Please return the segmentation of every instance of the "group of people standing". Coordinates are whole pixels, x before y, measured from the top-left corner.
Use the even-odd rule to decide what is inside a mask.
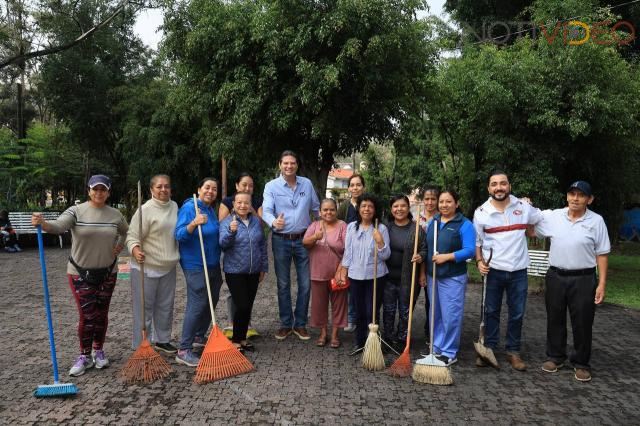
[[[108,176],[96,175],[89,180],[89,201],[69,208],[56,221],[46,222],[36,213],[31,221],[51,234],[71,230],[73,241],[67,274],[79,311],[80,354],[69,374],[80,375],[89,367],[103,368],[109,364],[103,349],[110,300],[116,281],[115,264],[119,253],[125,245],[132,256],[132,304],[134,308],[133,347],[140,345],[143,316],[156,348],[176,355],[176,362],[195,367],[199,360],[196,348],[204,346],[211,322],[204,269],[208,271],[210,289],[215,309],[224,277],[230,291],[233,316],[233,344],[241,351],[256,350],[246,338],[258,286],[268,271],[267,241],[264,227],[270,228],[276,278],[280,325],[274,337],[282,341],[292,334],[305,341],[311,338],[307,328],[309,304],[311,298],[310,326],[319,329],[316,346],[341,347],[339,329],[355,329],[353,354],[364,346],[372,317],[382,309],[383,339],[392,346],[403,347],[407,334],[413,263],[420,265],[413,301],[424,287],[426,310],[434,309],[433,351],[446,366],[455,363],[459,352],[467,281],[467,260],[474,258],[480,273],[487,276],[486,345],[497,350],[502,297],[506,291],[509,310],[506,345],[507,359],[515,370],[527,369],[520,355],[522,323],[526,306],[528,257],[525,234],[551,237],[550,268],[547,280],[548,343],[544,371],[556,372],[566,360],[566,308],[571,312],[575,350],[570,357],[578,380],[590,380],[591,327],[596,305],[604,299],[609,241],[602,218],[586,208],[594,200],[589,184],[578,180],[567,192],[568,208],[544,212],[513,196],[507,175],[501,171],[491,172],[488,182],[489,199],[477,209],[472,222],[461,214],[457,192],[428,185],[423,192],[424,210],[416,227],[407,196],[398,194],[390,199],[388,219],[382,223],[382,208],[376,196],[366,192],[364,177],[353,174],[347,187],[351,198],[339,206],[332,198],[320,201],[310,180],[297,174],[300,160],[293,151],[284,151],[279,159],[280,176],[266,184],[262,198],[253,195],[253,176],[243,172],[236,181],[236,194],[223,200],[218,213],[214,207],[219,187],[216,179],[207,177],[198,184],[196,204],[188,198],[180,208],[171,199],[171,181],[168,175],[155,175],[150,182],[151,197],[133,216],[130,227],[119,211],[106,205],[112,184]],[[178,261],[185,275],[187,300],[179,348],[170,343]],[[144,263],[145,316],[139,311],[141,282],[139,270]],[[297,277],[297,297],[293,305],[290,270],[293,262]],[[206,266],[201,255],[197,227],[202,229]],[[430,330],[428,314],[424,332]],[[596,286],[596,263],[600,272]],[[479,357],[475,365],[485,366]],[[414,238],[419,247],[414,254]],[[85,274],[86,270],[103,273]]]

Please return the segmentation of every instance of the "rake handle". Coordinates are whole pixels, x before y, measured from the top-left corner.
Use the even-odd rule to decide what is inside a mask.
[[[57,358],[56,353],[51,311],[46,266],[44,255],[44,249],[41,224],[36,226],[39,252],[39,258],[41,266],[41,270],[44,294],[44,300],[47,322],[51,356],[53,365],[54,383],[59,383],[59,376]]]
[[[144,266],[144,262],[139,264],[141,288],[141,301],[142,329],[142,339],[145,340],[147,336],[146,323],[145,303],[144,286],[145,281]],[[142,228],[143,224],[142,215],[142,196],[141,183],[139,180],[137,184],[138,208],[138,222],[139,227],[138,231],[140,236],[139,247],[140,251],[143,251],[142,236]]]
[[[202,232],[201,225],[197,225],[198,232],[204,271],[205,277],[205,282],[209,301],[209,305],[211,313],[212,321],[214,328],[216,324],[215,314],[214,310],[212,297],[209,282],[210,284],[207,265]],[[199,211],[197,202],[197,198],[196,194],[193,194],[193,198],[195,213],[197,217]]]
[[[416,262],[412,262],[412,272],[410,292],[409,313],[407,333],[406,346],[409,347],[410,343],[412,324],[413,306],[417,264]],[[418,247],[419,225],[419,220],[417,219],[415,229],[414,242],[413,255],[416,256]],[[420,218],[420,205],[418,205],[417,218]]]

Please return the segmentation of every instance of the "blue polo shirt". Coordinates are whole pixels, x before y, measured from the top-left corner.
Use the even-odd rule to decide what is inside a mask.
[[[279,177],[267,183],[264,189],[263,198],[263,213],[262,220],[271,227],[273,223],[282,212],[284,214],[285,224],[284,228],[275,232],[290,234],[303,233],[311,223],[310,213],[312,213],[314,218],[318,217],[320,205],[317,195],[310,180],[304,177],[296,176],[296,184],[294,188],[290,187],[281,174]]]

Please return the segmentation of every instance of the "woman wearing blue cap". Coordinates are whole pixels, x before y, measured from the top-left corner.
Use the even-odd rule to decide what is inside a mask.
[[[32,217],[32,225],[41,225],[44,231],[54,234],[60,234],[70,230],[72,235],[72,244],[67,270],[69,284],[76,302],[79,314],[78,332],[80,343],[80,354],[68,374],[74,376],[82,375],[87,369],[95,367],[99,369],[109,366],[109,361],[105,355],[103,347],[107,329],[109,304],[117,280],[117,257],[122,249],[128,228],[127,222],[120,211],[105,204],[110,196],[111,180],[106,175],[94,175],[89,179],[88,188],[89,201],[71,207],[64,212],[55,221],[45,221],[41,214],[35,212]]]

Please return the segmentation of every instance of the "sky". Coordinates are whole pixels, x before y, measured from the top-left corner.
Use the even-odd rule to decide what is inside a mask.
[[[140,12],[135,26],[135,31],[140,37],[146,45],[156,50],[162,37],[162,31],[158,29],[162,24],[162,13],[160,9],[146,9]],[[441,16],[443,5],[445,0],[427,0],[430,9],[428,13]]]

